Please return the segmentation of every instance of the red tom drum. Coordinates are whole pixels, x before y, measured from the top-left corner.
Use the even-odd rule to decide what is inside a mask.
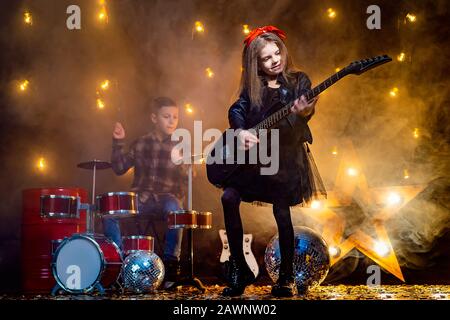
[[[168,228],[170,229],[185,228],[196,228],[198,227],[197,220],[197,212],[193,210],[175,210],[177,211],[172,211],[168,213],[167,220]]]
[[[66,195],[55,195],[41,195],[40,199],[41,203],[40,207],[41,211],[40,210],[41,217],[46,218],[55,218],[60,219],[73,218],[75,219],[79,217],[78,211],[79,197],[72,196]]]
[[[144,251],[148,251],[150,252],[154,251],[154,241],[153,237],[149,236],[139,235],[132,235],[130,236],[126,236],[122,237],[124,255],[128,255],[137,251],[143,250]]]
[[[97,196],[96,199],[97,209],[98,213],[104,216],[109,216],[117,218],[136,216],[139,212],[138,207],[138,201],[137,194],[133,192],[110,192]]]
[[[212,227],[212,213],[210,212],[198,212],[197,217],[197,223],[199,228],[202,229],[211,229]]]

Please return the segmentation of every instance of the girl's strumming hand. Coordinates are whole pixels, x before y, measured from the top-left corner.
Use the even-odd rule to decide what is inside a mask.
[[[315,105],[318,99],[318,97],[314,98],[309,104],[304,95],[294,101],[294,105],[291,107],[291,111],[301,116],[305,117],[309,115],[313,112],[314,108]]]
[[[238,136],[239,142],[240,140],[239,149],[244,150],[242,149],[247,150],[249,149],[257,143],[259,142],[259,139],[253,134],[250,131],[246,130],[241,130]]]

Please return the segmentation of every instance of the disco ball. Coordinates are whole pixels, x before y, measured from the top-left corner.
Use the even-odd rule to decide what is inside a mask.
[[[295,243],[294,260],[293,264],[295,283],[299,293],[304,293],[308,290],[320,285],[327,275],[330,267],[330,259],[327,245],[323,238],[312,229],[305,227],[294,227]],[[269,242],[266,249],[264,258],[267,271],[273,282],[277,282],[281,260],[278,235],[275,235]]]
[[[125,289],[138,293],[145,293],[154,291],[160,286],[164,278],[165,273],[164,264],[160,257],[153,252],[139,250],[127,256],[121,268],[121,273]]]

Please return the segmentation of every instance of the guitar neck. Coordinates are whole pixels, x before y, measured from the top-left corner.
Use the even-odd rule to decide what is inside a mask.
[[[263,129],[267,129],[271,127],[286,117],[292,112],[291,109],[294,103],[294,100],[262,121],[252,128],[256,130]],[[328,78],[312,89],[308,91],[304,94],[308,102],[330,87],[345,76],[348,74],[343,70],[341,70]]]

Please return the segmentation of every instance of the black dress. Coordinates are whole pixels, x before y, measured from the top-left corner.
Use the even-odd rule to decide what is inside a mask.
[[[273,175],[261,175],[258,168],[249,169],[245,167],[229,181],[226,187],[232,187],[239,191],[242,200],[246,202],[267,203],[273,203],[280,201],[287,203],[291,206],[308,203],[313,199],[321,195],[326,197],[326,192],[306,142],[312,143],[312,137],[307,123],[312,115],[305,118],[295,114],[291,115],[280,121],[276,127],[279,131],[279,171]],[[262,100],[264,106],[258,111],[254,111],[249,108],[244,94],[229,110],[231,128],[241,127],[243,123],[240,118],[242,115],[245,121],[244,129],[250,128],[281,108],[300,94],[306,89],[310,89],[310,81],[304,73],[299,73],[296,81],[292,84],[279,77],[280,88],[269,88],[265,82]]]

